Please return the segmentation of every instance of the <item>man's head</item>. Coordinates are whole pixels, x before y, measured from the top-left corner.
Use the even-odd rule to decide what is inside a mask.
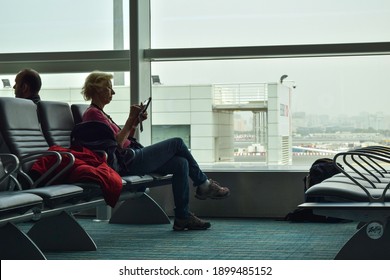
[[[17,75],[15,79],[15,84],[13,88],[14,88],[15,96],[18,98],[32,99],[33,100],[37,97],[42,85],[41,80],[39,73],[32,69],[22,69]]]

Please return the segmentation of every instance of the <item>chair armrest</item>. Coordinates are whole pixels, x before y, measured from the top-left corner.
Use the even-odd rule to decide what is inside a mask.
[[[62,158],[61,154],[55,151],[42,151],[44,152],[40,152],[28,154],[19,158],[20,162],[19,174],[25,178],[29,184],[31,189],[36,187],[43,182],[48,179],[61,163],[62,159]],[[43,174],[34,182],[32,178],[23,170],[23,165],[30,162],[34,161],[45,156],[54,156],[55,158],[55,163]],[[57,175],[54,176],[57,177]]]
[[[348,152],[341,152],[335,155],[334,160],[336,167],[357,186],[361,188],[366,194],[370,202],[385,202],[385,196],[390,187],[390,181],[385,183],[386,185],[378,187],[380,183],[374,175],[375,181],[369,178],[369,176],[365,175],[364,172],[368,172],[368,174],[372,176],[374,174],[369,170],[372,166],[369,161],[376,162],[377,165],[382,166],[384,165],[387,166],[390,164],[390,157],[370,151],[353,150]],[[362,184],[363,181],[367,182],[372,189],[383,189],[382,193],[379,197],[374,197],[370,192],[367,187]],[[345,164],[345,169],[341,168],[336,162],[341,161]],[[360,178],[361,180],[357,179]]]
[[[9,178],[13,182],[14,182],[16,186],[20,191],[21,187],[20,184],[16,178],[13,174],[16,174],[19,168],[20,164],[19,165],[19,160],[15,155],[11,154],[2,154],[4,153],[0,154],[0,167],[4,172],[5,173],[0,176],[0,184],[2,184],[5,180]],[[15,186],[11,186],[8,182],[8,191],[13,191],[14,187]]]
[[[49,156],[55,156],[55,163],[43,174],[39,178],[34,181],[21,167],[20,170],[20,174],[26,178],[29,183],[31,188],[36,188],[44,182],[43,186],[47,186],[52,184],[59,178],[68,172],[70,168],[74,165],[75,159],[74,155],[72,153],[63,151],[45,151],[43,152],[29,154],[21,158],[21,162],[24,164],[28,162],[34,161],[42,157]],[[58,168],[65,158],[67,158],[70,160],[63,167],[60,171]],[[53,176],[53,172],[55,173]]]
[[[51,178],[45,185],[46,186],[51,184],[54,182],[59,178],[65,174],[71,169],[74,164],[75,160],[75,158],[73,154],[69,152],[58,152],[61,156],[63,161],[64,155],[69,158],[69,162],[58,172],[57,171],[56,175]]]
[[[376,155],[378,156],[390,159],[390,147],[382,146],[369,146],[368,147],[360,148],[352,151],[368,154]],[[384,174],[388,174],[390,172],[386,169],[375,160],[371,158],[368,158],[370,162],[370,166],[375,173],[382,178],[385,177]]]

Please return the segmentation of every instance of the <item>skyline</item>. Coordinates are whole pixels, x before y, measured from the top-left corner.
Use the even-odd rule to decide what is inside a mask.
[[[333,130],[342,128],[346,131],[350,132],[350,129],[359,129],[368,130],[372,129],[378,131],[386,130],[390,132],[390,113],[386,114],[380,112],[376,113],[359,112],[355,115],[349,116],[341,115],[319,114],[307,114],[304,112],[292,112],[292,123],[293,131],[302,128],[314,129],[321,128]],[[235,115],[236,127],[243,131],[249,131],[253,130],[253,118],[251,112],[240,112]]]

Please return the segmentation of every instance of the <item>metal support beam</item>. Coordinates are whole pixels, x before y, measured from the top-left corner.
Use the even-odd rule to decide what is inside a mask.
[[[90,72],[93,70],[98,69],[102,71],[129,71],[129,50],[118,50],[116,51],[93,51],[71,52],[56,52],[34,53],[18,53],[0,54],[0,74],[15,74],[23,68],[33,68],[42,74],[51,73],[75,73]]]
[[[180,61],[203,60],[239,59],[253,59],[276,58],[318,57],[349,56],[384,55],[390,55],[390,42],[374,42],[370,43],[356,43],[334,44],[293,45],[258,46],[232,47],[189,48],[181,49],[146,49],[144,54],[146,59],[153,61]]]
[[[138,104],[143,100],[151,96],[151,62],[144,59],[144,50],[150,49],[151,45],[150,40],[150,0],[134,0],[130,2],[130,70],[131,68],[130,77],[130,86],[131,96],[130,98],[131,104]],[[151,123],[150,120],[143,124],[145,129],[142,137],[141,142],[146,145],[150,144],[151,134]],[[139,133],[135,136],[139,138]]]
[[[113,42],[114,50],[123,50],[124,48],[124,30],[123,7],[123,0],[114,0],[113,3]],[[114,75],[114,85],[124,85],[125,83],[125,76],[123,72],[115,72]]]

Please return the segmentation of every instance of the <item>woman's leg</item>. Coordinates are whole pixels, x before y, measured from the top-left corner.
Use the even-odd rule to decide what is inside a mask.
[[[208,179],[206,175],[201,170],[198,164],[191,154],[181,138],[172,138],[143,148],[135,150],[135,156],[128,168],[128,175],[143,175],[148,173],[173,174],[172,183],[175,205],[175,211],[178,217],[188,216],[189,186],[189,182],[188,177],[190,177],[196,186],[201,186],[202,188],[198,187],[196,193],[196,197],[200,199],[213,198],[224,198],[228,196],[229,192],[228,188],[222,187],[216,182]]]
[[[130,175],[141,175],[154,172],[162,172],[160,168],[164,167],[167,162],[175,156],[181,157],[187,160],[188,164],[188,174],[184,175],[191,178],[195,186],[201,185],[203,183],[207,180],[207,176],[202,172],[198,164],[181,138],[171,138],[146,147],[142,149],[136,150],[134,159],[129,167],[129,171]],[[167,174],[171,173],[174,174],[175,170],[165,168]]]
[[[189,213],[188,209],[189,197],[189,182],[188,177],[199,182],[199,184],[207,180],[206,176],[200,169],[197,163],[188,150],[188,149],[184,143],[180,138],[172,138],[146,147],[135,151],[135,157],[128,168],[129,172],[129,175],[143,175],[148,173],[173,174],[172,181],[172,185],[175,207],[175,216],[179,218],[187,218]]]
[[[188,163],[186,159],[182,157],[175,156],[169,160],[161,167],[156,170],[157,173],[164,174],[173,174],[172,179],[172,187],[175,209],[174,208],[176,218],[181,218],[186,219],[189,215],[189,191],[188,168]]]

